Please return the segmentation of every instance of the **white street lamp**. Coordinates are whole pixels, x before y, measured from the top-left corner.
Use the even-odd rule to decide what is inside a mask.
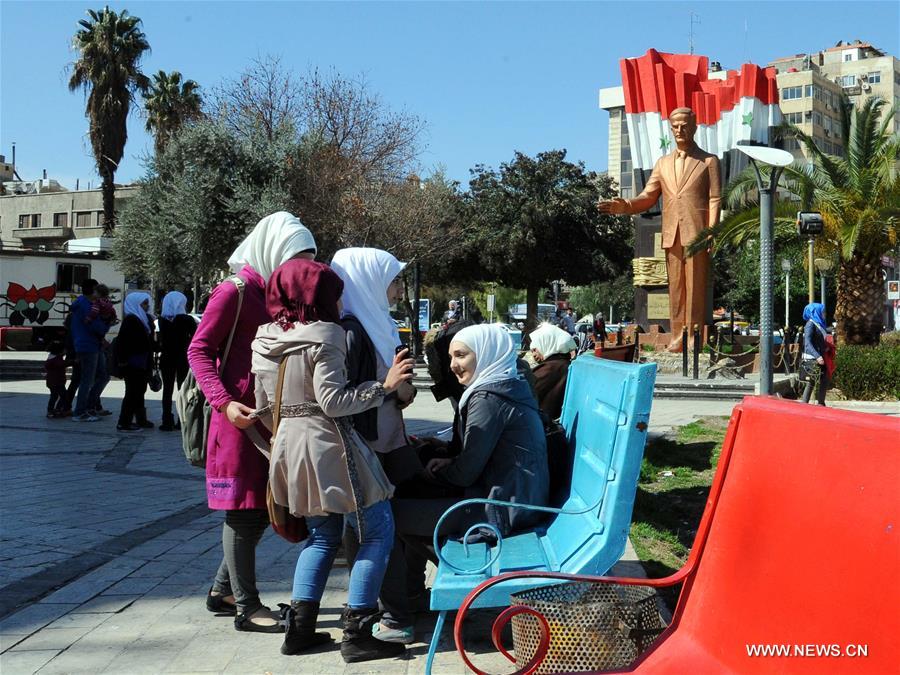
[[[789,258],[783,258],[781,261],[781,266],[782,270],[785,274],[785,320],[784,324],[785,330],[790,326],[789,317],[789,297],[790,275],[792,264]]]

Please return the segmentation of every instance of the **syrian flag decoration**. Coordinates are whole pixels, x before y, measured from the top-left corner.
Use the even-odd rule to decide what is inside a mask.
[[[781,123],[775,70],[748,63],[743,65],[740,71],[727,71],[725,79],[708,79],[708,58],[704,56],[662,53],[650,48],[642,57],[621,59],[620,64],[624,91],[626,119],[634,168],[649,171],[662,156],[674,151],[675,145],[668,122],[670,111],[680,107],[689,107],[696,113],[698,127],[695,140],[700,148],[723,159],[740,141],[752,141],[768,145],[770,128]]]

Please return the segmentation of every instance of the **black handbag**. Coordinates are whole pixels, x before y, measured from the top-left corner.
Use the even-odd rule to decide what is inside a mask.
[[[163,385],[156,358],[154,357],[152,361],[151,373],[148,378],[148,386],[151,391],[157,392],[161,391]]]

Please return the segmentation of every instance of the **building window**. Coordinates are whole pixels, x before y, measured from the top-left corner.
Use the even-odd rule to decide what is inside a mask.
[[[846,88],[848,87],[852,87],[856,85],[856,75],[846,75],[841,77],[841,86]]]
[[[632,162],[629,160],[620,162],[620,173],[626,173],[630,174],[632,170]]]
[[[629,160],[633,157],[631,157],[630,146],[625,146],[627,147],[622,147],[621,152],[621,159],[624,160]]]
[[[41,226],[41,214],[23,214],[19,216],[19,229],[40,228]]]
[[[821,100],[821,88],[817,85],[805,85],[804,90],[804,97],[814,97]]]
[[[791,151],[795,151],[800,149],[800,145],[797,139],[793,138],[784,138],[783,141],[784,150]]]
[[[75,223],[76,227],[80,228],[87,227],[91,227],[92,216],[92,212],[77,212],[76,215],[76,219]]]
[[[802,86],[796,86],[794,87],[787,87],[782,90],[782,99],[787,100],[798,99],[803,97],[803,90]]]
[[[879,70],[874,72],[869,72],[867,75],[867,79],[869,84],[879,84],[881,81],[881,74]]]
[[[105,219],[105,215],[103,211],[98,211],[97,214],[97,227],[103,227],[104,225]]]
[[[799,124],[803,123],[803,112],[791,112],[784,114],[784,118],[788,123],[793,124]]]
[[[821,127],[823,124],[823,118],[822,114],[814,110],[812,116],[813,124]]]
[[[66,228],[68,225],[68,213],[64,212],[60,213],[55,213],[53,217],[53,227],[58,228]]]
[[[622,173],[620,176],[620,187],[629,189],[633,187],[632,181],[632,177],[631,173]]]
[[[843,62],[850,62],[854,59],[852,59],[852,54],[848,53],[849,54],[844,54]]]
[[[633,197],[633,189],[631,188],[623,188],[620,190],[620,194],[622,198],[628,199]]]
[[[80,288],[81,283],[86,279],[90,277],[90,265],[84,264],[57,263],[57,273],[56,286],[57,292],[77,292]]]

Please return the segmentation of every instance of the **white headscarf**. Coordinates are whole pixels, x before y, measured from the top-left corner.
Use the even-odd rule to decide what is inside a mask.
[[[245,265],[249,265],[267,281],[277,267],[300,252],[307,250],[316,251],[316,245],[312,234],[297,217],[287,212],[280,211],[263,218],[235,250],[227,262],[233,274],[237,272]]]
[[[347,248],[337,251],[330,266],[345,283],[342,297],[344,314],[351,314],[357,318],[372,341],[375,349],[383,364],[389,367],[393,361],[396,347],[401,344],[397,327],[390,315],[387,297],[387,290],[391,283],[405,268],[406,264],[397,260],[391,253],[374,248]]]
[[[148,315],[141,305],[146,301],[150,302],[151,299],[149,294],[145,292],[133,292],[126,295],[124,303],[124,313],[126,316],[131,314],[137,317],[141,322],[147,332],[150,332],[150,328]]]
[[[465,389],[459,401],[459,408],[462,409],[473,392],[484,385],[517,378],[517,355],[512,339],[508,333],[497,325],[489,324],[481,324],[464,328],[452,337],[452,342],[462,342],[475,354],[476,365],[472,381]]]
[[[186,307],[187,299],[185,295],[178,291],[170,291],[164,297],[162,303],[161,317],[171,321],[176,316],[182,314],[186,314]]]
[[[577,348],[574,338],[566,331],[558,327],[548,323],[543,323],[534,331],[530,334],[530,346],[537,349],[545,359],[556,354],[567,354]]]

